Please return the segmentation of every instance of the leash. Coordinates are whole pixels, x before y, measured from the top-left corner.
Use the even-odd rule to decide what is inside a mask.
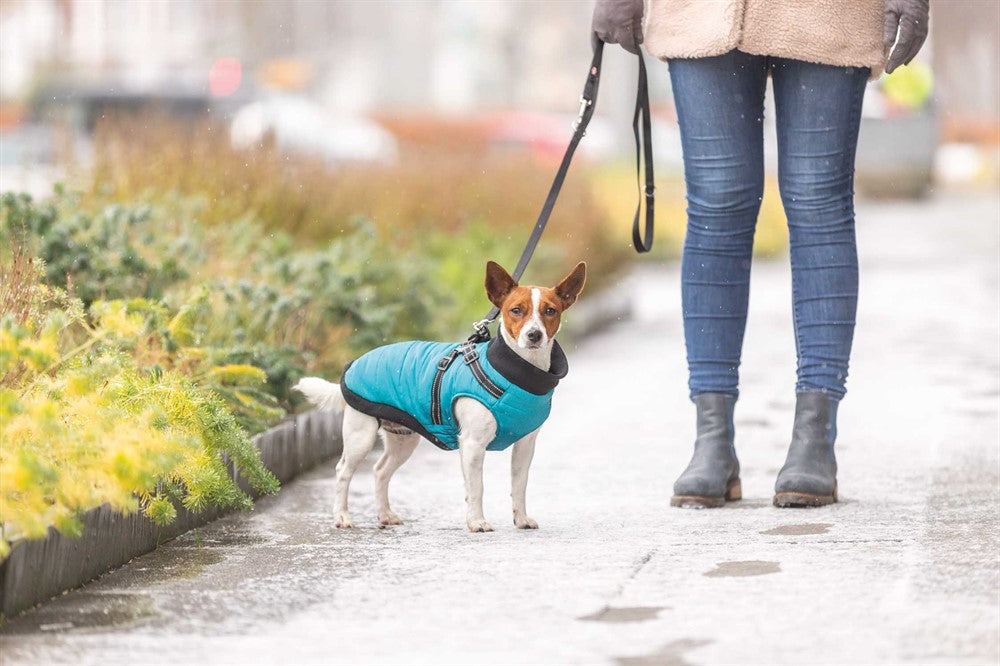
[[[643,57],[639,54],[639,69],[633,127],[636,150],[636,172],[637,184],[641,184],[633,222],[632,239],[636,252],[645,253],[652,249],[654,225],[654,181],[650,110],[646,69]],[[532,257],[551,215],[569,169],[574,154],[594,114],[600,79],[604,43],[598,41],[580,100],[578,117],[573,124],[573,134],[534,227],[512,275],[515,282],[519,281]],[[499,317],[500,309],[494,306],[484,318],[473,325],[474,331],[465,342],[457,346],[438,361],[431,391],[432,424],[440,425],[444,422],[440,400],[443,379],[446,371],[457,358],[462,357],[481,386],[494,397],[500,397],[504,391],[490,380],[479,364],[476,344],[490,340],[491,336],[488,327]],[[644,199],[645,203],[644,225],[640,225]]]
[[[639,196],[634,217],[632,235],[633,244],[637,252],[644,253],[651,250],[653,243],[654,221],[654,181],[650,110],[646,69],[643,57],[640,52],[636,101],[633,122],[636,151],[636,172],[637,184],[642,183],[640,176],[644,171],[644,186],[639,187]],[[534,227],[512,275],[514,281],[518,282],[531,259],[549,219],[564,182],[577,147],[584,136],[594,113],[600,80],[604,42],[599,41],[596,46],[587,79],[580,97],[580,107],[577,119],[573,124],[573,134]],[[473,324],[474,331],[467,343],[487,342],[490,338],[488,326],[496,320],[499,314],[499,308],[494,306],[483,319]],[[644,228],[640,223],[644,199],[645,203]],[[462,353],[456,350],[455,358]]]

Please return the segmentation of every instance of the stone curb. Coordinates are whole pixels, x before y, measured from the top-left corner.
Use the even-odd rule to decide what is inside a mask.
[[[177,517],[171,525],[159,527],[141,513],[123,515],[104,505],[85,512],[82,517],[83,531],[79,538],[65,537],[51,527],[45,539],[14,541],[8,557],[0,565],[0,613],[9,618],[37,604],[83,584],[144,554],[187,531],[212,521],[228,513],[224,510],[210,510],[196,514],[178,506]],[[283,483],[324,461],[339,455],[342,449],[341,430],[342,414],[328,410],[315,410],[292,417],[277,426],[255,436],[253,440],[264,464]],[[245,479],[240,478],[231,467],[231,472],[242,489],[255,496]]]

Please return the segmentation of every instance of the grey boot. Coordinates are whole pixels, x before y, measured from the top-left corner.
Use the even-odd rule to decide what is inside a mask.
[[[796,407],[792,439],[785,463],[777,477],[773,502],[776,507],[818,506],[829,504],[837,501],[837,466],[834,450],[838,401],[821,392],[806,392],[797,394]]]
[[[674,494],[671,500],[671,506],[694,508],[706,508],[723,506],[725,501],[741,500],[740,469],[734,446],[733,416],[735,396],[719,393],[705,393],[694,396],[697,413],[697,434],[694,453],[689,465],[674,484]]]

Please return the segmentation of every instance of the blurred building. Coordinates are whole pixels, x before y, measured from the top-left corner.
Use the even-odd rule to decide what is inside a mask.
[[[590,57],[589,31],[593,0],[1,0],[0,5],[0,128],[19,122],[28,104],[84,96],[97,99],[73,126],[87,128],[107,96],[128,109],[153,96],[164,109],[228,109],[265,97],[273,90],[294,91],[336,114],[408,117],[414,115],[461,116],[492,111],[545,111],[573,115]],[[1000,144],[1000,0],[965,0],[960,3],[932,2],[931,41],[919,57],[932,63],[935,71],[934,124],[941,124],[945,141]],[[598,114],[611,122],[595,124],[585,150],[603,142],[623,155],[630,150],[630,126],[635,94],[635,59],[619,48],[607,49]],[[650,62],[651,95],[669,131],[656,130],[658,161],[668,160],[675,169],[679,158],[666,66]],[[552,136],[556,144],[564,140],[542,122],[536,132]],[[1,162],[14,152],[8,139]],[[564,130],[569,123],[560,117],[558,126]],[[873,94],[865,106],[876,107]]]
[[[590,2],[537,2],[514,0],[392,2],[388,0],[319,1],[315,0],[169,0],[5,0],[0,6],[0,96],[6,101],[23,100],[39,87],[51,82],[114,85],[136,90],[170,87],[206,88],[212,63],[223,57],[238,59],[245,87],[266,86],[270,63],[295,61],[310,75],[297,81],[325,103],[344,109],[379,110],[418,108],[445,112],[492,108],[562,109],[576,100],[585,72],[589,49]]]
[[[941,114],[946,140],[983,141],[1000,142],[1000,47],[1000,0],[966,0],[951,7],[942,2],[939,6],[932,2],[931,24],[934,37],[934,48],[932,61],[937,83],[936,104]]]

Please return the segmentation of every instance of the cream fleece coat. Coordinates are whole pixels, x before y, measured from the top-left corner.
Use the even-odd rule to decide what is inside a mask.
[[[873,79],[883,71],[887,54],[883,46],[884,0],[649,0],[644,41],[647,51],[659,59],[704,57],[722,54],[735,49],[751,54],[775,56],[831,65],[870,67]]]

